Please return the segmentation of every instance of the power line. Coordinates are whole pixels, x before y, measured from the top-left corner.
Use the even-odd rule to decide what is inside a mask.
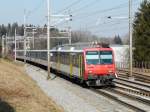
[[[28,16],[29,15],[31,15],[38,11],[41,7],[45,1],[46,0],[42,0],[38,3],[40,4],[36,4],[38,5],[35,7],[30,11],[29,12]]]
[[[75,20],[77,21],[80,22],[78,21],[82,22],[80,21],[85,21],[84,17],[85,18],[87,19],[88,18],[92,18],[93,16],[91,15],[98,15],[100,12],[101,14],[107,12],[114,10],[120,9],[128,6],[128,2],[125,2],[125,3],[117,5],[117,6],[107,9],[102,10],[98,10],[95,12],[99,11],[99,13],[91,12],[91,13],[86,15],[86,14],[81,15],[79,16],[75,16],[75,18],[79,17],[81,17]],[[132,5],[137,5],[137,2],[136,2]],[[108,16],[110,16],[109,14]],[[82,18],[82,16],[83,16],[83,17]]]
[[[83,8],[86,8],[92,6],[94,6],[94,4],[102,0],[95,0],[91,2],[90,2],[84,6],[79,8],[75,10],[72,11],[75,12],[85,9]]]
[[[104,17],[98,17],[95,19],[95,18],[93,18],[94,20],[90,21],[91,22],[85,23],[89,25],[89,24],[92,24],[95,23],[95,25],[94,26],[98,25],[100,23],[100,20],[102,21],[101,23],[103,22],[103,20],[107,20],[107,21],[104,21],[104,24],[106,22],[108,23],[107,21],[109,21],[110,19],[108,19],[109,16],[111,16],[111,17],[120,17],[124,15],[127,15],[127,12],[125,13],[116,14],[116,15],[108,15]],[[116,21],[116,19],[111,19],[111,21],[109,22],[110,24],[111,22],[115,22]],[[84,19],[85,22],[87,22],[87,21],[85,21],[85,19]],[[128,18],[125,18],[125,19],[128,19]],[[91,20],[91,19],[90,20]],[[83,23],[83,22],[82,22]]]
[[[106,9],[101,10],[97,10],[89,13],[78,13],[78,11],[82,9],[82,10],[87,7],[89,6],[93,6],[92,2],[93,3],[95,3],[99,0],[95,0],[91,2],[89,2],[85,5],[77,9],[76,9],[72,11],[76,14],[77,12],[77,16],[73,16],[78,19],[77,20],[84,20],[86,23],[86,20],[84,18],[88,19],[86,18],[90,17],[94,17],[91,15],[97,15],[103,13],[108,12],[119,9],[123,8],[128,6],[128,2],[125,2],[118,5],[114,7]],[[78,3],[82,1],[83,0],[78,1],[80,0],[78,0],[74,2],[66,7],[67,8],[62,9],[62,11],[65,11],[73,6],[78,4]],[[109,15],[107,16],[111,16],[113,15]],[[79,18],[78,18],[77,17],[81,17]],[[91,26],[94,27],[96,26]]]
[[[69,9],[71,9],[69,8],[80,3],[82,0],[77,0],[71,3],[71,4],[67,6],[63,9],[62,9],[55,13],[57,14],[61,12],[63,12]]]
[[[112,26],[116,25],[121,24],[121,21],[116,21],[115,23],[111,24],[112,22],[113,21],[109,22],[103,22],[102,24],[90,26],[86,28],[88,29],[92,29],[90,28],[94,29],[99,27],[103,25],[109,25],[110,28],[110,24]]]
[[[97,14],[102,13],[100,14],[108,12],[115,10],[120,9],[127,7],[128,7],[128,2],[123,2],[125,3],[122,3],[114,7],[106,9],[94,11],[95,12],[85,13],[80,13],[75,16],[78,17],[83,17],[81,19],[86,17],[90,17],[88,16],[92,17],[92,15],[99,15]],[[136,2],[132,5],[137,5],[137,2]],[[79,15],[81,16],[76,16]]]
[[[88,18],[94,17],[91,15],[98,15],[100,12],[100,14],[105,13],[110,11],[115,10],[122,8],[125,8],[122,6],[127,6],[128,4],[128,2],[127,2],[120,4],[114,7],[107,9],[99,10],[92,12],[89,13],[77,14],[81,16],[75,16],[75,18],[79,17],[81,18],[79,18],[75,21],[80,21],[80,22],[84,20],[85,21],[84,17],[85,18],[87,19]]]
[[[108,28],[99,29],[94,31],[93,33],[98,33],[100,30],[102,32],[107,30],[107,32],[111,30],[113,31],[117,29],[120,29],[127,28],[127,26],[125,26],[129,24],[125,24],[119,27],[117,27],[114,25]],[[118,24],[119,26],[119,23]],[[117,25],[117,24],[116,23],[116,25]],[[115,26],[115,27],[114,28],[114,26]]]
[[[114,10],[122,8],[124,8],[122,7],[128,5],[128,2],[124,2],[126,3],[123,3],[111,8],[101,10],[97,10],[93,12],[87,13],[85,13],[79,14],[85,17],[92,16],[90,15],[95,15],[96,13],[96,15],[100,13],[104,13]]]

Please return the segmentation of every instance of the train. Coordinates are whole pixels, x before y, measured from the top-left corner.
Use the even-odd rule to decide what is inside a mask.
[[[72,79],[80,81],[81,84],[85,83],[88,86],[103,86],[110,85],[110,86],[114,85],[113,80],[117,77],[115,65],[114,54],[113,49],[111,48],[107,45],[103,44],[99,45],[73,44],[67,44],[65,45],[61,45],[57,46],[50,50],[50,57],[51,61],[50,62],[51,66],[51,70],[57,72],[61,73],[66,76]],[[47,51],[41,50],[27,50],[26,53],[26,60],[37,63],[42,65],[47,66]],[[23,59],[24,57],[24,52],[20,50],[20,52],[18,49],[17,54],[17,58],[19,59]]]

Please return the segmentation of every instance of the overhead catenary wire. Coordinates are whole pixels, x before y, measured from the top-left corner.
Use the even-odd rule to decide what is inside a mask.
[[[73,2],[64,8],[56,12],[56,14],[61,13],[62,13],[67,10],[74,6],[75,5],[79,4],[82,0],[77,0]]]
[[[108,9],[98,10],[93,12],[80,14],[74,15],[74,19],[79,22],[84,21],[85,21],[85,17],[86,19],[89,18],[93,18],[93,15],[97,16],[95,15],[100,16],[98,15],[104,13],[108,12],[122,8],[124,8],[126,6],[129,4],[126,2],[124,4],[124,7],[123,7],[123,4],[118,5],[114,7]]]
[[[26,19],[26,23],[27,23],[29,18],[34,14],[37,12],[38,12],[38,11],[43,5],[45,1],[46,0],[40,0],[40,2],[36,5],[35,6],[33,9],[29,10],[25,9],[24,11],[24,15]],[[29,23],[28,22],[28,24],[29,24]]]
[[[82,9],[87,8],[88,8],[88,6],[90,7],[94,5],[96,5],[96,4],[98,0],[94,0],[95,1],[89,1],[85,2],[82,6],[74,9],[75,8],[72,8],[77,5],[79,5],[79,3],[72,5],[72,3],[69,5],[68,6],[74,6],[72,7],[68,7],[64,8],[65,9],[60,11],[62,12],[66,11],[70,9],[71,9],[72,15],[73,13],[73,18],[74,22],[79,22],[79,20],[81,24],[83,24],[79,26],[83,26],[85,21],[86,23],[86,28],[87,26],[87,25],[91,25],[87,27],[94,27],[92,28],[96,29],[97,25],[94,26],[94,25],[91,26],[92,23],[95,22],[95,18],[96,18],[103,13],[109,12],[107,14],[110,12],[115,11],[117,13],[116,15],[109,15],[107,16],[112,16],[112,17],[116,16],[120,16],[118,14],[117,11],[118,13],[119,9],[127,9],[124,7],[128,7],[128,3],[127,1],[123,3],[117,5],[113,7],[104,9],[98,9],[93,11],[93,10],[88,11],[90,12],[83,12],[84,10]],[[106,25],[108,25],[104,27],[106,27],[110,24],[105,24],[104,22],[103,26]],[[137,2],[136,0],[133,5],[135,6]],[[127,15],[126,13],[125,15],[121,15],[122,17]],[[64,23],[65,22],[58,24],[60,25]],[[79,1],[77,0],[73,2]],[[82,3],[80,2],[84,0],[82,0],[79,2]],[[81,21],[82,21],[84,22],[81,23]],[[92,19],[87,19],[90,18]],[[89,22],[87,22],[88,20]],[[113,22],[112,20],[111,22]],[[88,23],[90,22],[90,24]],[[122,24],[121,22],[120,24]],[[100,1],[102,0],[99,0]],[[92,3],[94,4],[91,4]]]
[[[88,26],[88,27],[86,26],[86,29],[88,29],[88,28],[96,29],[98,26],[95,24],[95,25]],[[112,18],[115,17],[121,16],[117,14],[116,15],[110,15],[110,16],[112,16]],[[106,26],[104,26],[104,25],[107,25],[110,28],[110,25],[109,24],[105,24],[105,22],[103,24],[104,27],[106,27]],[[93,22],[90,22],[90,23],[86,23],[87,24],[90,25],[90,23],[94,23],[96,20],[93,20]],[[134,6],[137,5],[137,2],[134,2],[134,4],[133,4]],[[128,15],[126,19],[121,19],[121,20],[128,20]],[[81,20],[81,19],[84,20],[85,22],[87,22],[87,21],[85,21],[85,19],[82,18],[79,18]],[[128,3],[126,5],[124,5],[124,7],[128,6]],[[119,8],[120,9],[121,7],[117,7],[115,9]],[[115,18],[111,20],[115,20],[116,21]],[[128,13],[125,14],[123,15],[127,15]],[[119,23],[118,25],[123,23]],[[119,19],[117,19],[117,22]],[[90,17],[92,17],[91,15]],[[101,26],[102,24],[100,24]],[[116,25],[115,23],[114,25]],[[114,10],[114,7],[113,10]],[[112,8],[111,8],[112,9]],[[109,15],[108,16],[109,16]],[[123,17],[123,16],[122,17]],[[125,16],[124,17],[125,17]],[[87,18],[86,18],[87,19]],[[83,22],[82,22],[83,23]],[[108,23],[108,22],[107,22]],[[91,29],[90,30],[91,30]]]
[[[123,7],[128,5],[128,2],[124,2],[126,3],[122,3],[118,5],[111,8],[109,8],[101,10],[97,10],[92,12],[87,13],[83,13],[77,14],[82,16],[79,17],[83,16],[86,17],[94,15],[98,15],[100,13],[105,13],[110,11],[115,10],[122,8],[123,8]],[[77,15],[76,15],[76,16],[77,16]]]
[[[127,7],[128,7],[128,2],[123,2],[125,3],[122,3],[118,5],[111,8],[103,9],[101,10],[97,10],[92,12],[86,13],[79,13],[75,15],[74,14],[74,18],[78,18],[75,20],[80,21],[84,20],[84,18],[89,18],[94,16],[92,15],[99,15],[103,13],[109,12],[120,9]],[[133,6],[137,5],[137,3],[136,1],[133,5],[135,5]]]
[[[45,1],[46,0],[42,0],[39,2],[40,3],[36,5],[33,9],[28,11],[28,16],[30,16],[39,10],[42,6]]]
[[[127,13],[121,13],[121,14],[117,14],[117,15],[111,15],[112,18],[110,19],[108,18],[109,16],[106,16],[106,17],[101,17],[99,19],[102,20],[102,22],[98,22],[99,20],[98,19],[97,20],[93,20],[93,21],[87,23],[85,23],[89,25],[92,23],[92,25],[87,27],[87,28],[97,28],[99,25],[106,25],[114,22],[117,22],[117,23],[121,21],[125,21],[125,20],[128,20],[128,17],[124,17],[122,15],[125,15],[126,14],[127,15]],[[118,19],[115,18],[115,17],[118,17]],[[103,20],[105,20],[104,22]],[[114,16],[114,19],[113,19]],[[123,17],[121,18],[121,17]],[[120,18],[119,17],[120,17]],[[94,23],[94,24],[93,24]]]
[[[115,23],[111,21],[107,22],[104,22],[98,25],[96,25],[88,26],[87,29],[96,29],[102,26],[105,27],[108,27],[116,25],[123,23],[121,21],[123,20],[118,20],[120,21],[115,21]],[[128,19],[123,19],[126,20]],[[107,25],[108,26],[106,26],[106,25]]]
[[[95,0],[93,1],[92,1],[87,4],[86,4],[82,7],[78,8],[74,10],[71,11],[74,13],[75,13],[79,11],[83,10],[83,9],[88,7],[88,8],[97,4],[94,4],[101,1],[102,0]],[[92,4],[92,5],[91,6],[91,4]]]
[[[108,9],[104,9],[104,10],[99,10],[100,12],[99,13],[95,13],[95,15],[98,15],[99,13],[109,12],[109,11],[117,10],[117,9],[123,8],[128,6],[128,2],[122,3],[114,7]],[[90,15],[94,15],[92,11],[92,14],[88,14],[87,16],[86,14],[80,15],[78,16],[78,15],[74,15],[74,21],[80,21],[80,20],[83,21],[84,20],[85,21],[85,19],[84,18],[86,18],[87,19],[88,17],[94,17]],[[81,7],[83,9],[84,7],[86,8],[85,6],[89,5],[89,3],[82,7]],[[95,2],[96,3],[97,0],[96,1],[92,1],[94,3]],[[83,16],[83,17],[80,17]],[[91,3],[91,2],[90,2]],[[79,9],[80,9],[80,8]],[[77,11],[76,11],[77,12]]]
[[[100,28],[94,31],[91,32],[94,33],[95,33],[107,31],[107,32],[112,31],[114,32],[114,29],[116,31],[117,30],[121,30],[119,29],[125,28],[129,25],[128,24],[124,24],[121,26],[116,26],[122,24],[120,23],[116,23],[116,25],[112,25],[112,26],[105,28],[100,29],[102,28]]]

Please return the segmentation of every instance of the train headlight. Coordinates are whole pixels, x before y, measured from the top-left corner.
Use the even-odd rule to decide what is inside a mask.
[[[90,70],[87,72],[90,74],[93,72]]]
[[[111,70],[107,71],[110,73],[113,73],[113,71]]]

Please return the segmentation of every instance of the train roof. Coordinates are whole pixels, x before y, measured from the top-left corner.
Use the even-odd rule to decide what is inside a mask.
[[[74,44],[69,44],[59,45],[53,48],[51,51],[67,52],[83,52],[84,49],[97,48],[110,48],[109,45],[105,44],[93,44],[89,43],[91,44],[87,43],[78,43]]]

